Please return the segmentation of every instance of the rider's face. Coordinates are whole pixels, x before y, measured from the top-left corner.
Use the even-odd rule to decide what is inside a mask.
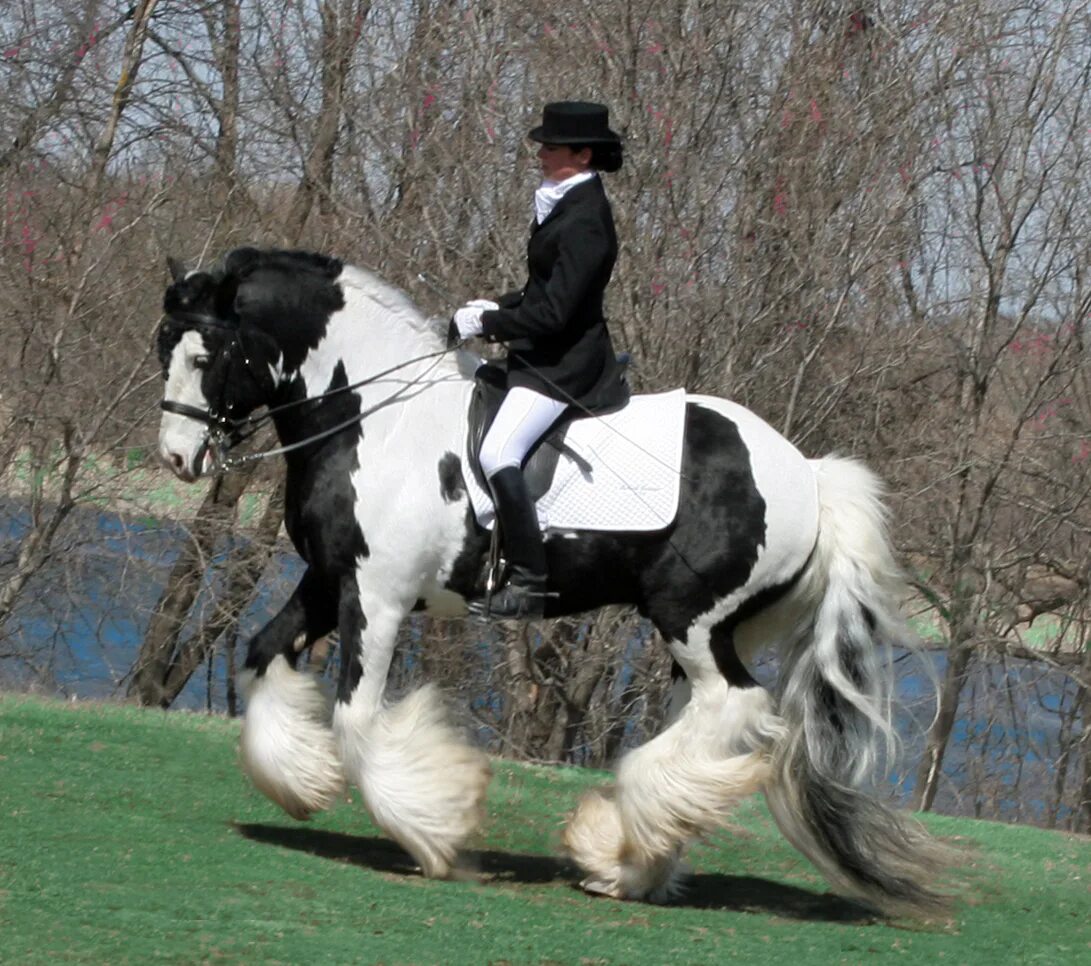
[[[543,143],[537,153],[543,177],[548,180],[561,181],[590,169],[591,149],[585,147],[576,152],[568,145],[556,145]]]

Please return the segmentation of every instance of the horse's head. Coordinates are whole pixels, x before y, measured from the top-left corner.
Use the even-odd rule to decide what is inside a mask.
[[[239,275],[223,268],[186,273],[173,259],[170,264],[173,280],[164,297],[164,318],[158,330],[158,350],[165,383],[159,441],[159,455],[178,477],[191,482],[215,465],[218,450],[227,448],[237,437],[242,419],[268,400],[275,384],[271,366],[276,362],[267,334],[241,321],[236,308]]]

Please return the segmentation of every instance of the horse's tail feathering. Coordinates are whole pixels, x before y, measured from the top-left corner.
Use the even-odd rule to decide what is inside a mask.
[[[818,543],[799,590],[815,604],[786,656],[779,683],[779,706],[790,733],[776,751],[766,795],[780,830],[835,886],[888,912],[917,914],[941,911],[946,897],[934,885],[947,863],[946,850],[915,823],[869,793],[868,782],[878,765],[888,761],[896,743],[889,709],[894,677],[889,657],[892,643],[909,644],[898,610],[899,575],[886,535],[881,483],[866,467],[852,460],[830,457],[815,463],[820,507]]]

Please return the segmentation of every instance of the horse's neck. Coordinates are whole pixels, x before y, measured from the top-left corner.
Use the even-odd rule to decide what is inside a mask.
[[[455,353],[445,353],[443,341],[404,295],[367,274],[348,268],[341,281],[346,305],[330,317],[324,337],[308,353],[298,370],[308,398],[317,397],[340,384],[351,386],[363,413],[375,409],[375,416],[364,417],[375,429],[394,418],[403,425],[419,421],[432,424],[440,432],[448,422],[453,433],[464,418],[464,407],[473,380],[461,369]]]

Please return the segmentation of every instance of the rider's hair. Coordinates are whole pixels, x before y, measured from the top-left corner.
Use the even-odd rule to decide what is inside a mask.
[[[572,152],[577,153],[586,148],[591,149],[591,156],[590,167],[594,170],[609,173],[616,172],[622,167],[623,157],[623,150],[620,142],[609,142],[580,145],[576,144],[570,145]]]

